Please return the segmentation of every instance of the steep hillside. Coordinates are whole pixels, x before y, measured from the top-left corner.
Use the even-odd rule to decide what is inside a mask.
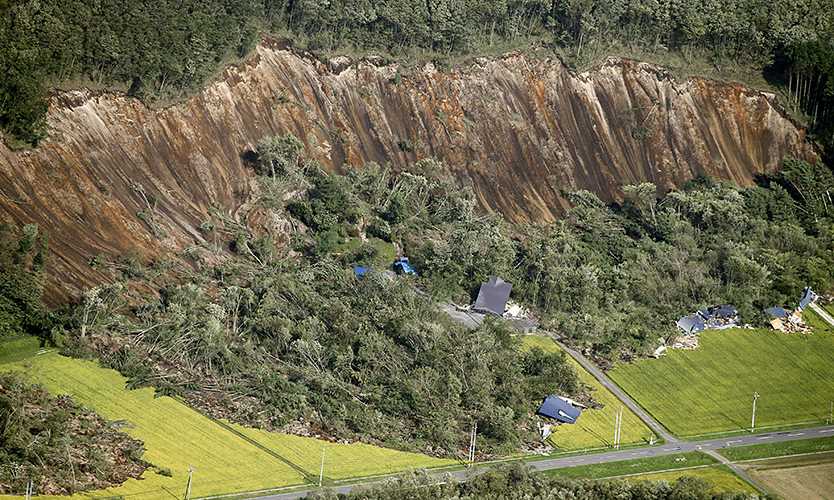
[[[617,198],[619,185],[648,180],[668,189],[702,172],[748,185],[756,173],[774,170],[785,154],[814,158],[801,130],[779,112],[765,95],[739,86],[697,79],[677,83],[658,67],[615,59],[588,73],[572,74],[556,60],[535,60],[512,54],[496,60],[481,60],[460,70],[440,71],[430,65],[400,73],[397,67],[333,60],[328,66],[265,41],[246,65],[228,68],[220,79],[186,102],[161,110],[151,110],[136,100],[119,95],[77,91],[55,94],[48,117],[51,135],[37,150],[17,153],[0,145],[0,217],[20,223],[35,222],[50,233],[51,263],[51,300],[73,293],[101,279],[87,264],[94,254],[136,252],[142,255],[183,248],[202,239],[198,227],[212,206],[233,215],[243,210],[255,187],[243,154],[266,134],[293,132],[305,141],[308,153],[330,168],[373,161],[403,166],[419,158],[433,155],[447,162],[460,178],[471,180],[482,207],[500,211],[512,220],[551,221],[566,205],[560,190],[589,189],[608,199]]]

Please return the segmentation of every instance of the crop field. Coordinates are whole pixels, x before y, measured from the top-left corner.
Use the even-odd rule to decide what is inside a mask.
[[[63,357],[55,353],[47,353],[25,360],[0,365],[0,370],[14,369],[24,371],[30,379],[43,385],[54,394],[70,394],[78,403],[93,409],[109,420],[122,423],[124,431],[144,442],[146,450],[143,458],[156,467],[147,470],[141,480],[131,480],[113,489],[76,495],[81,498],[121,496],[132,499],[181,498],[185,491],[189,466],[194,467],[192,497],[261,490],[302,484],[312,479],[317,480],[322,446],[326,446],[325,459],[325,478],[339,478],[395,472],[415,468],[448,465],[450,461],[363,445],[340,445],[307,438],[235,428],[255,437],[254,442],[189,408],[175,399],[168,397],[155,397],[153,389],[126,390],[126,379],[116,371],[100,367],[96,363]],[[327,456],[333,458],[333,465],[328,468]]]
[[[624,478],[629,481],[639,481],[644,480],[673,482],[682,477],[695,477],[706,481],[712,485],[710,492],[714,494],[720,494],[726,492],[734,492],[757,493],[756,489],[732,472],[732,470],[722,464],[712,466],[693,469],[684,469],[631,476]]]
[[[265,448],[278,453],[303,469],[309,475],[318,477],[324,451],[324,476],[331,479],[343,479],[401,472],[407,470],[456,465],[457,461],[438,459],[423,455],[392,450],[360,443],[342,444],[285,434],[276,433],[234,425],[234,429],[255,441]]]
[[[773,493],[787,500],[797,500],[834,499],[834,453],[777,459],[755,462],[745,466],[749,474]]]
[[[806,319],[815,327],[813,335],[786,334],[770,330],[738,329],[705,332],[700,335],[700,348],[691,351],[671,350],[662,359],[647,359],[615,367],[608,375],[672,432],[682,437],[750,429],[753,392],[758,392],[756,428],[763,429],[795,425],[822,424],[829,416],[829,408],[834,395],[834,334],[827,328],[817,327],[820,319],[807,310]]]
[[[612,445],[616,411],[621,407],[621,402],[573,359],[568,356],[569,361],[576,371],[582,383],[591,388],[593,399],[604,406],[600,409],[585,409],[575,425],[558,425],[550,438],[551,443],[562,451],[570,451],[608,447]],[[636,415],[626,408],[623,408],[623,416],[621,445],[648,443],[653,433]],[[529,335],[522,338],[526,348],[538,347],[549,352],[561,352],[561,348],[549,338]]]

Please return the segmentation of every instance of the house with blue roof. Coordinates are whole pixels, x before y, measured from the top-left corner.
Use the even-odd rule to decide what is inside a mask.
[[[575,424],[581,414],[581,409],[571,404],[564,398],[554,395],[548,395],[543,401],[536,413],[537,415],[564,423]]]

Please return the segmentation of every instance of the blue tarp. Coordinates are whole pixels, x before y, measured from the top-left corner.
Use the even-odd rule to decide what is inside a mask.
[[[410,264],[408,257],[400,257],[393,263],[393,268],[396,272],[400,274],[404,274],[417,275],[416,271]]]
[[[354,266],[354,273],[357,278],[361,278],[365,276],[370,270],[371,269],[363,266]]]
[[[581,414],[581,410],[573,406],[555,395],[548,395],[545,399],[537,411],[538,415],[557,420],[566,423],[575,423]]]

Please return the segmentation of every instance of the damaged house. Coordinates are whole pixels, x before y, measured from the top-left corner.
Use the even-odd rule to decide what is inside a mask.
[[[808,327],[802,318],[802,312],[817,300],[818,296],[810,287],[805,287],[801,296],[797,307],[792,310],[785,307],[777,306],[769,308],[765,310],[766,315],[770,318],[770,324],[774,330],[790,333],[803,333],[809,331]]]
[[[735,327],[739,325],[739,316],[738,311],[734,306],[726,305],[718,305],[699,310],[695,313],[680,318],[676,323],[677,327],[685,335],[693,335],[708,329],[723,329]]]

